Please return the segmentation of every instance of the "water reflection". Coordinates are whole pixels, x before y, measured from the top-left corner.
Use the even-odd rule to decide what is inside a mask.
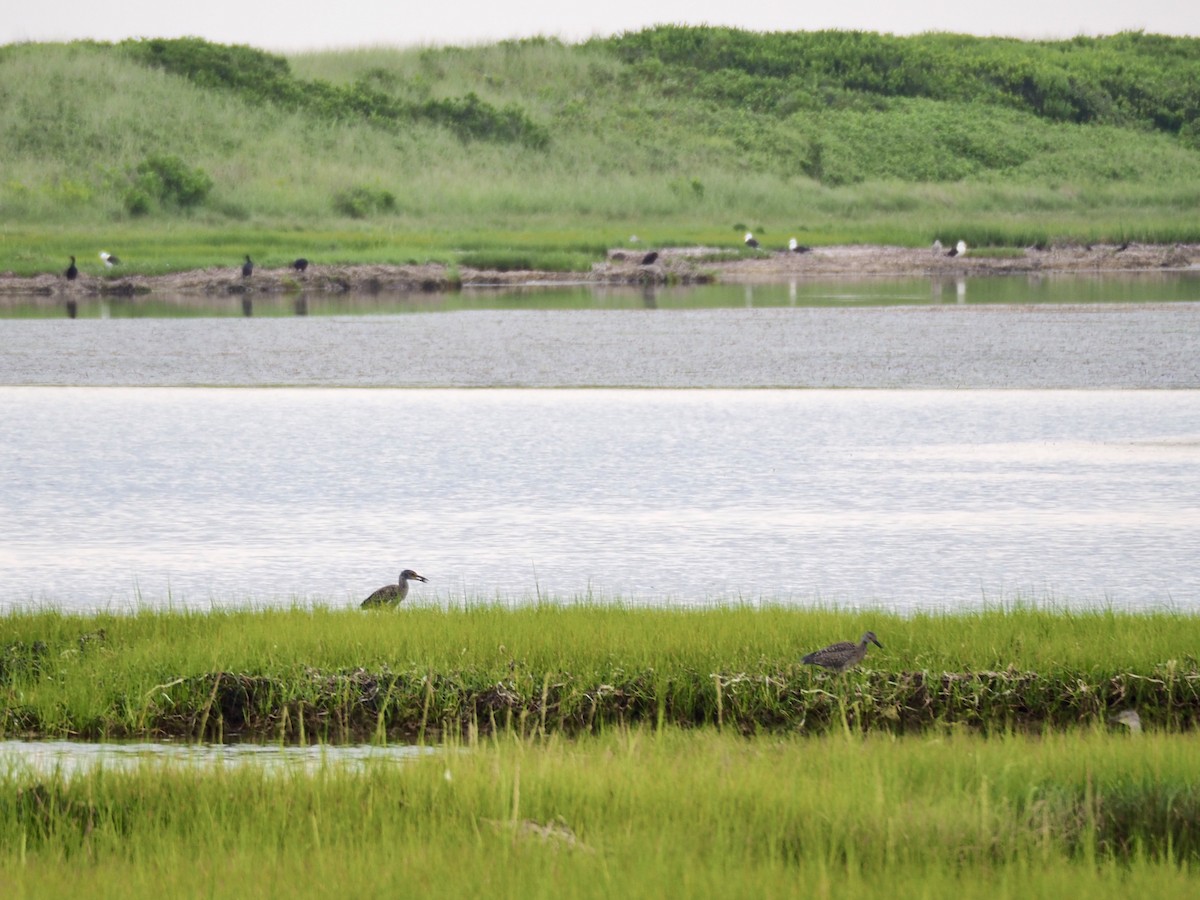
[[[854,278],[790,279],[785,282],[748,285],[674,285],[670,286],[550,285],[501,288],[468,287],[453,293],[419,292],[415,293],[363,292],[241,296],[219,295],[172,295],[164,293],[126,297],[73,297],[65,301],[55,296],[0,296],[0,318],[61,317],[81,318],[222,317],[240,314],[272,317],[389,314],[477,310],[560,309],[687,309],[733,307],[767,308],[785,306],[882,306],[940,304],[949,281],[942,276],[915,278]],[[1182,302],[1200,300],[1200,270],[1092,275],[1043,273],[971,278],[970,304],[1020,304]],[[955,303],[966,303],[968,279],[961,276],[953,280]]]
[[[381,764],[405,764],[430,753],[440,752],[436,748],[405,745],[326,745],[292,746],[285,745],[127,742],[24,741],[0,740],[0,777],[47,777],[85,774],[98,768],[127,770],[148,766],[219,767],[251,765],[284,772],[313,772],[330,767],[358,769]]]

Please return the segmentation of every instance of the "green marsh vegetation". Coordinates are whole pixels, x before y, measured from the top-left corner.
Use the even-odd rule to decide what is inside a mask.
[[[963,238],[973,246],[1021,246],[1065,240],[1169,242],[1200,239],[1195,213],[1200,197],[1200,40],[1140,34],[1041,42],[933,34],[910,37],[841,32],[758,34],[715,28],[662,27],[572,46],[541,38],[468,48],[371,49],[281,56],[190,39],[0,47],[0,216],[0,269],[25,274],[57,270],[68,252],[100,268],[88,246],[119,252],[129,270],[148,273],[230,264],[249,251],[261,266],[283,265],[300,254],[325,263],[484,262],[581,269],[636,232],[645,244],[702,244],[737,249],[745,227],[771,247],[794,235],[806,243],[875,242],[920,246],[937,236]]]
[[[1068,889],[1114,898],[1145,890],[1167,897],[1193,895],[1200,854],[1197,692],[1200,618],[1174,613],[1129,614],[1016,606],[949,615],[734,606],[678,610],[582,600],[553,603],[412,605],[378,613],[323,607],[72,615],[55,610],[12,611],[0,618],[0,679],[5,736],[253,739],[275,742],[414,741],[433,746],[409,761],[326,762],[317,769],[259,763],[165,763],[46,772],[0,763],[0,875],[8,897],[75,894],[83,877],[92,896],[296,896],[419,892],[433,896],[784,896],[1059,896]],[[861,669],[839,677],[796,665],[802,653],[868,629],[882,638]],[[1136,735],[1108,722],[1113,711],[1138,707],[1147,729]],[[927,706],[913,705],[915,674],[928,675]],[[988,673],[982,680],[937,681],[942,674]]]
[[[11,612],[0,620],[0,726],[7,737],[254,739],[289,742],[428,741],[499,733],[580,735],[633,725],[711,727],[749,734],[838,732],[905,734],[964,729],[989,734],[1097,725],[1124,707],[1137,707],[1148,726],[1173,732],[1194,729],[1200,717],[1200,618],[1173,613],[1127,614],[1109,610],[1078,612],[1019,607],[953,615],[917,615],[739,607],[674,610],[580,601],[516,606],[480,603],[443,607],[414,605],[381,614],[323,608],[71,615],[55,611]],[[839,677],[798,664],[803,654],[837,640],[856,639],[868,628],[876,632],[886,649],[872,648],[861,669]]]
[[[1200,852],[1200,783],[1197,735],[1110,735],[1098,730],[988,738],[948,734],[900,739],[843,732],[815,739],[786,734],[750,740],[711,729],[696,731],[623,727],[577,740],[504,734],[424,755],[408,763],[329,764],[315,772],[250,764],[216,766],[160,765],[43,775],[12,768],[0,775],[0,876],[9,897],[76,896],[82,879],[90,896],[327,896],[333,888],[350,896],[404,895],[585,897],[646,896],[1058,897],[1068,890],[1108,899],[1145,892],[1164,897],[1194,896]]]

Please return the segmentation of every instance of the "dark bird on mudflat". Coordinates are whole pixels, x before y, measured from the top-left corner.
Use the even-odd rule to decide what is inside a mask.
[[[304,273],[310,262],[305,258],[297,258],[291,265],[292,268],[298,272]]]
[[[760,245],[751,232],[746,232],[744,239],[744,242],[746,246],[752,249],[758,249]]]
[[[883,645],[878,640],[873,631],[866,631],[858,642],[839,642],[808,654],[802,659],[802,663],[824,667],[840,673],[856,666],[866,656],[868,643],[873,643],[882,649]]]
[[[373,608],[398,605],[407,596],[409,588],[409,580],[417,580],[423,582],[427,582],[426,578],[409,569],[404,569],[399,576],[398,583],[384,586],[374,592],[362,602],[361,608]]]
[[[789,240],[788,248],[792,252],[801,254],[810,252],[812,248],[804,245],[800,245],[794,237]]]
[[[254,268],[254,264],[249,255],[246,255],[244,263],[241,270],[243,278],[248,278],[252,275]]]
[[[78,275],[78,270],[76,264],[76,256],[70,256],[71,263],[64,272],[64,276],[69,280],[75,280]]]
[[[656,262],[659,256],[658,251],[652,251],[642,256],[641,265],[650,265]]]
[[[121,260],[116,256],[105,251],[100,251],[99,256],[103,261],[106,267],[111,268],[121,264]]]

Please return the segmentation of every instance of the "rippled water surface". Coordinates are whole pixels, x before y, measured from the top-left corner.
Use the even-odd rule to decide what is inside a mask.
[[[76,320],[63,317],[61,297],[31,298],[27,305],[8,303],[9,318],[0,317],[0,384],[465,387],[728,387],[1163,388],[1200,387],[1200,272],[1136,277],[870,281],[794,282],[785,285],[717,286],[644,292],[577,288],[516,292],[382,297],[254,298],[252,318],[242,318],[240,298],[81,299]],[[293,314],[301,301],[307,316]]]
[[[432,579],[414,590],[409,602],[425,603],[463,597],[624,596],[639,602],[692,603],[736,599],[877,604],[899,609],[960,607],[1016,594],[1135,608],[1169,605],[1200,610],[1196,537],[1200,524],[1200,391],[452,390],[103,388],[0,388],[0,604],[9,608],[46,603],[68,609],[123,608],[137,603],[199,607],[240,603],[353,605],[408,565]]]
[[[305,603],[353,605],[409,565],[431,578],[409,601],[585,595],[675,604],[744,599],[950,608],[1018,595],[1080,603],[1200,608],[1195,536],[1200,522],[1200,285],[1193,272],[1122,277],[837,281],[653,291],[584,289],[385,297],[255,298],[247,319],[237,298],[82,299],[69,320],[58,296],[3,301],[0,318],[0,608],[50,604],[69,609]]]

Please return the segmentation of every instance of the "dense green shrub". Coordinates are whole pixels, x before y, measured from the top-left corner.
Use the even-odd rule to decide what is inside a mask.
[[[145,159],[136,167],[131,184],[125,194],[124,200],[126,209],[131,215],[143,215],[151,212],[156,203],[175,208],[186,209],[201,205],[207,198],[215,183],[201,168],[190,168],[179,156],[153,155]]]
[[[342,86],[319,80],[296,80],[286,59],[250,47],[213,44],[198,38],[125,41],[123,45],[138,62],[182,76],[201,86],[229,90],[258,102],[268,102],[287,109],[311,112],[332,120],[358,119],[383,127],[397,128],[413,122],[424,121],[447,127],[462,140],[474,139],[519,144],[535,149],[543,149],[549,145],[549,131],[533,122],[523,110],[513,104],[499,110],[471,92],[464,97],[415,103],[399,100],[381,88],[390,84],[376,69],[369,72],[352,85]]]
[[[335,193],[333,200],[333,208],[337,213],[353,218],[365,218],[374,214],[393,212],[396,208],[396,197],[388,190],[362,185],[358,185]]]
[[[762,110],[786,111],[799,93],[816,102],[831,92],[847,91],[884,98],[924,98],[1010,106],[1053,121],[1079,123],[1138,124],[1173,133],[1200,115],[1200,40],[1128,32],[1112,36],[1061,41],[1024,41],[933,33],[906,37],[864,32],[832,31],[759,34],[727,28],[659,27],[598,41],[648,77],[656,77],[677,87],[691,85],[695,92],[712,100]]]

